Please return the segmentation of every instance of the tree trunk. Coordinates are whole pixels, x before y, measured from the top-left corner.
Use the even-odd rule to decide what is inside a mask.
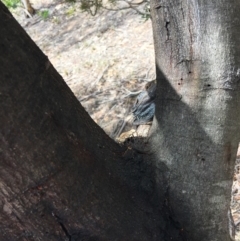
[[[8,241],[45,240],[57,241],[62,240],[81,241],[85,240],[124,241],[170,240],[171,227],[165,209],[158,204],[158,197],[154,190],[154,173],[149,162],[143,161],[143,157],[126,146],[119,146],[100,129],[89,116],[48,60],[12,16],[4,5],[0,2],[0,29],[1,33],[0,44],[0,74],[1,78],[0,93],[0,193],[0,240]]]
[[[158,190],[166,194],[165,203],[172,211],[171,217],[174,221],[176,226],[182,234],[185,240],[196,241],[204,240],[215,241],[224,241],[229,240],[227,213],[229,206],[234,164],[239,140],[240,128],[240,114],[239,110],[240,98],[240,50],[239,46],[240,26],[240,1],[186,0],[179,1],[173,0],[152,0],[151,5],[157,69],[157,80],[156,115],[151,132],[150,144],[157,169],[157,177],[165,176],[165,180],[169,183],[164,187],[159,181]]]
[[[8,241],[17,240],[71,240],[150,241],[210,240],[225,241],[229,239],[227,227],[227,209],[229,205],[231,184],[235,155],[239,137],[239,79],[240,72],[238,68],[240,60],[238,41],[239,30],[238,1],[206,1],[193,1],[152,1],[153,26],[156,49],[157,75],[158,85],[157,89],[156,114],[147,152],[140,154],[127,146],[120,146],[113,142],[91,119],[46,57],[31,40],[5,7],[0,3],[0,74],[1,78],[0,93],[0,204],[0,240]]]

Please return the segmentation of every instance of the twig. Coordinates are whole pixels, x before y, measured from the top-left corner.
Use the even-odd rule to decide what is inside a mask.
[[[91,94],[80,99],[78,100],[81,102],[92,97],[94,97],[99,94],[103,92],[100,91],[98,91],[96,92]]]
[[[151,66],[147,71],[146,75],[145,76],[146,79],[148,79],[150,70],[153,68]]]
[[[132,3],[131,1],[123,0],[121,1],[124,2],[128,5],[127,7],[111,8],[104,6],[100,6],[103,8],[109,11],[116,11],[130,9],[130,8],[136,11],[138,14],[142,15],[146,14],[145,13],[141,11],[136,7],[138,7],[143,4],[146,3],[147,5],[148,1],[144,0],[138,3]]]
[[[142,90],[134,92],[129,90],[124,87],[121,87],[129,93],[125,96],[122,98],[126,98],[130,96],[133,97],[131,96],[135,96],[141,93],[142,91]]]
[[[25,14],[31,18],[33,17],[26,8],[25,10],[24,8],[24,12],[27,13]]]
[[[123,131],[123,130],[125,127],[127,123],[127,122],[131,120],[132,116],[128,116],[127,118],[123,119],[123,122],[120,128],[117,133],[115,138],[119,137]]]
[[[122,131],[126,125],[126,123],[127,123],[124,119],[123,122],[119,130],[116,135],[116,139],[122,132]]]
[[[92,86],[97,84],[102,78],[110,66],[109,63],[107,66],[98,77],[92,84]]]
[[[115,97],[114,99],[106,99],[99,103],[102,104],[110,102],[116,101]]]
[[[152,78],[154,79],[142,79],[147,82],[151,82],[156,80],[156,78]]]

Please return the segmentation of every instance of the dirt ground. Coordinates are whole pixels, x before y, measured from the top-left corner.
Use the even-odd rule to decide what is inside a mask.
[[[81,11],[78,4],[62,3],[51,0],[32,0],[33,7],[40,11],[48,10],[49,16],[45,19],[38,14],[31,19],[26,19],[21,8],[14,12],[14,15],[27,32],[49,59],[57,70],[63,77],[75,95],[90,115],[112,138],[116,138],[122,131],[131,129],[131,110],[133,102],[136,97],[132,92],[136,92],[144,88],[145,84],[149,81],[155,78],[154,55],[151,22],[150,20],[146,21],[138,15],[133,10],[121,11],[101,11],[97,16],[93,17],[88,14]]]
[[[235,166],[235,170],[233,182],[232,191],[232,197],[231,204],[232,214],[236,231],[236,241],[240,241],[240,145],[239,145],[236,162]]]
[[[79,5],[55,1],[57,0],[32,0],[33,7],[39,11],[47,11],[48,15],[46,19],[38,14],[32,18],[26,19],[21,7],[12,11],[15,17],[43,52],[47,55],[51,62],[67,83],[75,95],[94,120],[97,123],[103,128],[108,135],[115,139],[119,136],[121,132],[130,130],[132,128],[131,121],[131,109],[136,96],[135,92],[144,89],[144,85],[155,78],[154,53],[152,34],[151,21],[146,21],[134,12],[130,10],[117,12],[115,11],[101,11],[97,16],[93,17],[88,14],[81,11]],[[232,210],[234,222],[237,230],[240,220],[240,150],[236,163],[233,188],[232,193]],[[240,233],[237,231],[236,240],[240,240]]]

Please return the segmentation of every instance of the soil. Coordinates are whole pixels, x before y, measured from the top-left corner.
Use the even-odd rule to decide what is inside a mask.
[[[69,3],[50,0],[32,0],[33,6],[39,13],[31,18],[26,19],[22,8],[18,7],[13,13],[15,17],[42,51],[47,55],[50,61],[64,79],[75,95],[96,123],[103,128],[108,135],[115,139],[124,131],[129,131],[132,127],[131,109],[136,96],[133,92],[137,92],[143,89],[146,84],[155,78],[154,51],[153,45],[151,21],[144,19],[133,10],[117,11],[110,11],[102,10],[94,17],[87,13],[82,11],[78,3],[73,4]],[[43,15],[44,11],[49,14],[44,19]]]
[[[240,240],[240,144],[239,146],[236,160],[234,177],[233,182],[232,191],[232,195],[231,206],[233,219],[236,231],[236,235],[235,240],[238,241]]]
[[[78,3],[73,4],[54,0],[32,0],[33,7],[38,11],[37,15],[27,19],[21,6],[12,11],[15,17],[37,45],[47,56],[56,69],[62,76],[75,95],[96,123],[102,127],[106,133],[114,139],[118,138],[122,132],[127,131],[133,135],[132,126],[131,108],[136,97],[136,93],[143,89],[146,84],[155,78],[154,51],[151,22],[150,20],[146,21],[132,10],[118,11],[110,11],[102,10],[94,17],[82,11]],[[238,231],[240,227],[240,148],[239,150],[236,163],[231,204],[233,217],[237,232],[236,235],[236,240],[240,240],[240,235]]]

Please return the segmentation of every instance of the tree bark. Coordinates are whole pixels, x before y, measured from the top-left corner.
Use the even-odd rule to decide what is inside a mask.
[[[169,233],[171,229],[164,209],[158,205],[158,198],[154,191],[154,177],[150,162],[143,162],[143,157],[126,146],[120,146],[108,137],[92,120],[48,60],[12,16],[4,5],[0,2],[0,29],[1,33],[0,44],[0,121],[1,125],[0,136],[0,240],[9,241],[18,240],[22,241],[31,240],[75,240],[105,240],[113,241],[170,240]]]
[[[157,82],[156,113],[147,151],[134,151],[130,147],[117,145],[94,123],[48,60],[31,40],[5,7],[0,2],[0,29],[2,36],[0,40],[0,124],[0,240],[8,241],[17,240],[64,240],[159,241],[170,241],[229,240],[227,224],[227,210],[229,206],[233,168],[240,130],[239,94],[240,56],[238,44],[240,29],[238,11],[240,3],[236,0],[226,2],[209,0],[159,1],[152,0],[151,3],[157,66]]]
[[[156,115],[151,132],[150,145],[152,149],[152,158],[157,168],[156,174],[160,177],[164,176],[168,183],[164,188],[159,181],[158,190],[165,194],[167,206],[172,210],[171,216],[185,240],[198,241],[202,240],[221,241],[229,240],[227,213],[229,206],[234,164],[239,140],[240,126],[240,114],[239,110],[240,98],[240,57],[239,38],[240,28],[239,1],[184,0],[180,1],[172,0],[152,0],[151,5],[157,69],[157,80]]]

